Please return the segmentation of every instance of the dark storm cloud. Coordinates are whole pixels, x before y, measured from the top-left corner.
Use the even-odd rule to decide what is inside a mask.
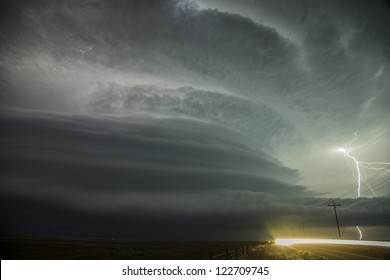
[[[77,70],[81,77],[68,77],[77,59],[85,60],[86,63],[97,63],[111,69],[152,72],[162,76],[175,77],[181,72],[188,71],[204,80],[222,83],[224,87],[238,89],[238,96],[253,95],[253,91],[263,90],[268,91],[272,88],[280,88],[283,84],[292,83],[299,71],[295,64],[296,47],[282,37],[273,29],[259,25],[243,17],[210,10],[199,10],[188,2],[168,1],[150,2],[146,5],[138,1],[94,2],[87,5],[77,1],[71,1],[55,5],[51,2],[39,1],[39,5],[34,2],[25,5],[18,11],[23,20],[17,25],[20,29],[8,35],[10,29],[4,30],[8,46],[12,47],[12,52],[5,50],[4,93],[11,92],[3,97],[5,102],[11,105],[40,108],[50,106],[54,109],[75,107],[78,100],[72,97],[81,91],[85,96],[86,87],[98,82],[105,73],[100,74],[92,79],[85,76],[92,68]],[[233,106],[234,116],[226,116],[229,126],[249,131],[259,131],[255,136],[267,151],[277,149],[282,145],[294,147],[305,142],[292,123],[260,98],[248,110],[239,107],[243,103],[240,99],[199,90],[198,99],[191,93],[191,100],[205,99],[208,94],[208,100],[219,99],[230,99],[229,103]],[[206,112],[201,118],[211,117],[214,122],[213,112],[215,109],[203,105],[218,106],[220,102],[204,102],[200,101],[198,108],[191,104],[192,111],[182,112],[191,115]],[[78,45],[93,46],[93,51],[82,54],[74,50]],[[164,106],[158,106],[157,113],[165,114]],[[59,84],[50,85],[52,80],[65,80]],[[106,98],[115,98],[115,92],[109,93]],[[49,102],[43,104],[36,101],[42,98]],[[12,36],[15,32],[24,35],[19,37]],[[53,56],[41,55],[42,50]],[[138,95],[145,93],[138,88]],[[116,87],[105,90],[120,90]],[[40,9],[41,5],[45,6],[44,12]],[[16,63],[19,67],[9,67]],[[155,81],[149,81],[152,87]],[[246,102],[253,103],[253,99]],[[217,118],[224,118],[226,114]]]
[[[2,126],[4,134],[1,141],[4,143],[3,156],[7,158],[5,168],[17,169],[25,164],[26,168],[23,173],[39,174],[41,169],[44,173],[47,167],[53,169],[47,174],[77,172],[79,167],[105,170],[112,175],[106,177],[116,181],[116,173],[130,174],[134,170],[134,177],[144,177],[146,187],[159,188],[171,188],[176,184],[172,182],[165,186],[153,187],[152,181],[160,182],[156,178],[145,176],[142,172],[152,173],[174,181],[181,176],[191,176],[192,173],[210,175],[204,181],[222,178],[229,174],[238,178],[246,178],[255,183],[257,176],[265,176],[281,180],[291,181],[299,177],[296,171],[283,167],[275,160],[246,143],[239,133],[229,129],[202,122],[180,119],[159,119],[136,117],[129,120],[122,118],[109,119],[81,117],[72,117],[65,115],[31,113],[23,115],[22,110],[16,115],[6,115],[3,119]],[[215,187],[212,183],[204,185],[197,183],[199,188],[222,188],[219,182]],[[101,173],[91,173],[91,178],[85,179],[99,182]],[[65,175],[64,178],[82,180],[83,178]],[[56,162],[67,166],[63,169],[61,164],[56,171],[55,166]],[[40,165],[30,164],[38,159],[42,161]],[[134,181],[134,187],[139,189],[140,182]],[[196,184],[189,177],[188,184]]]
[[[244,210],[225,213],[214,211],[207,212],[196,209],[191,212],[170,211],[165,208],[161,208],[156,211],[149,211],[144,208],[135,208],[118,211],[86,211],[76,208],[64,207],[57,203],[51,203],[47,200],[37,200],[8,196],[2,196],[0,210],[12,213],[13,219],[6,218],[2,220],[3,232],[7,233],[20,232],[27,234],[43,234],[72,235],[93,236],[102,237],[137,238],[142,240],[149,239],[153,240],[158,239],[197,240],[201,239],[212,240],[218,239],[237,240],[238,235],[243,240],[243,231],[250,230],[258,231],[259,228],[265,228],[264,220],[257,217],[263,213],[267,218],[276,217],[269,213],[270,208],[253,211]],[[149,199],[149,203],[159,202]],[[21,203],[24,205],[23,209],[18,207]],[[254,237],[250,234],[249,239]]]
[[[180,67],[208,78],[222,80],[235,87],[248,79],[255,79],[264,84],[260,88],[278,87],[282,84],[294,82],[290,79],[297,70],[294,63],[296,48],[273,29],[259,25],[241,16],[222,13],[214,10],[198,10],[186,2],[174,1],[150,1],[146,4],[139,1],[104,1],[86,5],[78,1],[70,1],[62,4],[46,3],[44,12],[33,2],[26,5],[17,12],[23,16],[16,26],[22,30],[3,29],[8,44],[17,53],[28,43],[27,51],[44,50],[55,53],[59,60],[69,57],[81,56],[73,50],[76,44],[94,45],[93,53],[86,55],[87,60],[100,62],[108,67],[127,68],[150,71],[156,69],[166,71],[176,67]],[[15,37],[15,33],[24,35]]]
[[[277,197],[301,196],[310,194],[303,187],[291,185],[279,181],[284,178],[289,181],[298,175],[296,171],[280,166],[278,162],[245,143],[237,132],[210,124],[191,120],[169,119],[158,119],[143,117],[129,119],[116,117],[97,118],[53,113],[43,113],[31,111],[3,111],[1,119],[2,136],[1,141],[1,189],[4,213],[13,213],[11,218],[1,217],[7,233],[22,226],[31,226],[26,218],[30,215],[38,217],[38,223],[46,224],[42,227],[48,229],[54,224],[73,223],[78,224],[92,216],[122,217],[131,223],[156,223],[165,223],[172,226],[184,223],[207,226],[211,233],[215,227],[212,221],[219,220],[218,225],[222,228],[252,228],[263,225],[267,219],[253,218],[266,212],[268,218],[280,215],[280,210],[270,214],[270,205],[276,205],[272,200]],[[241,221],[230,226],[229,219],[237,219]],[[88,223],[96,227],[92,218]]]
[[[297,173],[279,165],[276,161],[242,142],[236,132],[209,124],[191,120],[159,119],[140,117],[129,120],[123,117],[95,118],[54,113],[43,113],[31,111],[6,111],[1,118],[1,125],[4,135],[1,140],[1,155],[2,213],[12,213],[12,219],[6,215],[2,217],[3,228],[8,232],[21,230],[31,233],[81,234],[92,235],[97,231],[106,236],[119,233],[137,238],[150,238],[155,228],[161,226],[161,237],[194,238],[228,238],[237,231],[267,229],[267,223],[289,215],[293,220],[303,217],[314,226],[332,224],[326,207],[327,199],[296,199],[311,194],[302,187],[287,184],[271,177],[292,179]],[[344,224],[377,225],[386,224],[389,212],[388,197],[374,200],[346,200],[342,202],[346,209]],[[30,218],[39,229],[31,230]],[[297,203],[305,205],[304,209],[297,207]],[[190,233],[196,230],[196,236]]]

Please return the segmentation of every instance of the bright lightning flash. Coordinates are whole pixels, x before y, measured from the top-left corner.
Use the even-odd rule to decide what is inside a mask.
[[[342,152],[344,155],[345,156],[353,160],[356,166],[357,176],[358,183],[357,196],[360,197],[361,195],[361,179],[360,164],[358,160],[354,157],[349,154],[350,150],[349,148],[348,150],[344,148],[338,148],[337,150],[338,152]],[[376,196],[375,192],[372,191],[374,190],[371,190],[375,196]]]
[[[369,170],[379,172],[389,172],[390,170],[390,162],[371,162],[359,161],[355,156],[351,155],[351,151],[352,149],[351,147],[345,148],[341,147],[336,149],[337,152],[341,152],[346,157],[352,160],[354,164],[356,169],[357,181],[357,197],[360,198],[361,196],[361,192],[362,184],[363,182],[375,197],[377,195],[376,194],[374,190],[368,183],[368,181],[363,178],[362,174],[362,170]],[[355,138],[350,143],[350,144],[357,139],[357,134],[355,134]],[[389,178],[384,177],[388,182]]]
[[[362,240],[362,236],[363,237],[361,229],[360,230],[359,226],[356,226],[356,228],[359,234],[359,240]]]
[[[355,132],[355,136],[349,143],[348,148],[341,147],[335,150],[338,152],[341,152],[346,157],[352,160],[356,168],[357,182],[357,197],[360,198],[361,196],[361,192],[362,182],[364,183],[374,196],[377,196],[373,189],[369,184],[367,180],[363,179],[361,170],[372,170],[378,172],[385,172],[390,171],[390,162],[369,162],[359,161],[356,157],[351,155],[351,144],[357,140],[358,136],[357,132]],[[363,236],[362,231],[357,224],[356,229],[359,234],[359,240],[362,240]],[[383,177],[387,180],[389,178]]]

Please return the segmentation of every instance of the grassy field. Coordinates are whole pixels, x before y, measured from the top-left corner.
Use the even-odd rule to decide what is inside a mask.
[[[86,259],[97,260],[119,260],[123,259],[134,260],[172,260],[176,259],[181,260],[209,259],[210,251],[213,255],[222,254],[228,249],[234,257],[234,252],[243,250],[249,252],[244,255],[243,259],[288,260],[311,260],[334,259],[390,259],[390,248],[363,246],[341,245],[309,245],[279,246],[262,242],[219,242],[211,241],[197,242],[145,241],[113,240],[93,239],[59,238],[18,237],[0,236],[0,259],[24,259],[28,260],[41,259],[80,260]]]
[[[228,246],[230,251],[236,248],[246,248],[248,245],[248,250],[255,248],[260,242],[232,242],[174,241],[138,241],[120,240],[98,239],[58,238],[16,237],[0,236],[1,251],[0,255],[1,259],[59,259],[64,260],[73,259],[80,260],[84,259],[103,260],[135,259],[140,260],[147,259],[151,260],[156,259],[162,260],[179,259],[209,259],[210,252],[214,255],[225,252]]]

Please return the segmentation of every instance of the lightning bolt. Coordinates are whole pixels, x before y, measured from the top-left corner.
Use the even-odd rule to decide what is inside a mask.
[[[359,161],[355,156],[351,155],[351,151],[353,148],[351,147],[352,143],[356,141],[358,137],[357,132],[355,132],[355,136],[349,143],[347,148],[341,147],[337,149],[338,152],[342,152],[344,156],[352,160],[355,166],[355,171],[353,170],[354,173],[356,173],[357,181],[357,197],[360,198],[361,194],[362,184],[364,184],[371,192],[374,196],[377,196],[373,188],[369,184],[369,180],[366,180],[363,175],[363,171],[368,170],[379,172],[386,172],[390,171],[390,162],[373,162]],[[385,177],[381,174],[380,174],[387,182],[389,179]],[[363,145],[359,147],[366,146]]]
[[[362,240],[363,235],[361,230],[358,225],[357,227],[356,225],[356,230],[358,231],[359,235],[359,240]]]
[[[94,46],[93,45],[89,47],[81,48],[75,47],[74,50],[83,54],[92,50]]]
[[[361,185],[362,177],[360,169],[361,164],[360,163],[354,156],[349,155],[350,149],[348,150],[344,148],[339,148],[338,151],[343,152],[344,156],[345,156],[353,160],[356,166],[357,178],[357,183],[358,187],[357,188],[357,197],[360,198],[361,196]],[[376,196],[375,192],[371,189],[372,193],[373,191],[374,196]]]
[[[368,188],[375,197],[377,196],[373,188],[369,185],[369,181],[364,178],[363,174],[365,174],[365,170],[369,170],[377,172],[383,172],[379,173],[386,181],[390,181],[381,173],[390,171],[390,162],[373,162],[359,161],[355,156],[351,155],[351,151],[353,148],[351,147],[353,142],[357,141],[358,137],[357,131],[355,132],[354,137],[348,144],[348,148],[341,147],[337,149],[338,152],[342,152],[345,157],[349,158],[353,162],[355,166],[356,172],[352,169],[353,173],[356,174],[357,180],[357,197],[360,198],[361,196],[362,182]],[[359,240],[361,240],[363,236],[362,231],[357,224],[356,229],[359,234]],[[364,146],[371,144],[365,144],[359,147],[360,148]],[[373,143],[377,143],[380,139],[376,141]],[[372,176],[371,180],[374,178]]]

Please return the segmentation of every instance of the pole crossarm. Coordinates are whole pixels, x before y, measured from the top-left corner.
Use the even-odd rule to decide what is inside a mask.
[[[333,199],[332,204],[328,204],[328,206],[332,206],[334,209],[334,210],[336,221],[338,232],[339,237],[341,240],[341,235],[339,225],[337,213],[336,207],[341,206],[340,204],[335,204],[335,202]]]

